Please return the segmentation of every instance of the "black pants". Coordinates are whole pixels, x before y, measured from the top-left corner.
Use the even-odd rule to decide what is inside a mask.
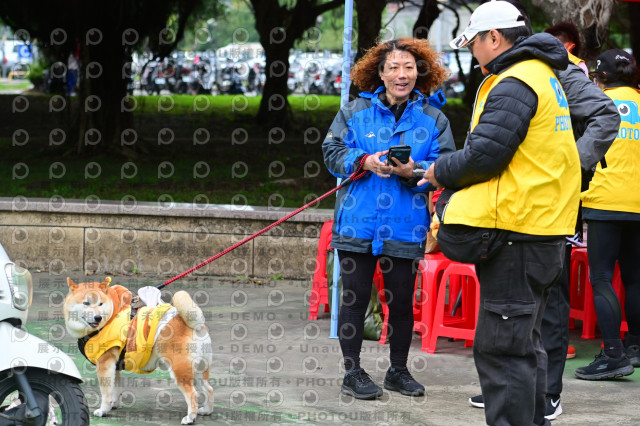
[[[360,355],[363,337],[365,313],[370,300],[372,281],[377,263],[379,259],[383,276],[386,300],[389,308],[388,333],[390,344],[390,361],[392,366],[397,367],[406,366],[414,326],[413,313],[413,297],[418,260],[384,256],[377,257],[370,253],[360,253],[338,250],[343,286],[343,298],[338,320],[338,336],[347,372],[360,366]]]
[[[620,339],[620,327],[622,314],[619,300],[612,286],[612,281],[617,260],[619,264],[621,276],[624,285],[626,298],[625,311],[630,335],[640,336],[640,221],[603,221],[589,220],[587,235],[590,278],[594,296],[594,303],[600,329],[604,340]]]
[[[559,239],[549,242],[509,242],[492,258],[484,264],[476,265],[476,270],[480,285],[480,306],[473,349],[474,359],[479,376],[485,407],[486,422],[490,425],[539,425],[548,424],[548,420],[544,420],[547,358],[540,336],[541,323],[549,288],[558,278],[562,271],[564,260],[565,240]]]
[[[569,290],[570,276],[570,264],[572,245],[565,245],[565,260],[562,272],[557,281],[550,287],[546,305],[543,316],[541,327],[542,342],[548,358],[547,369],[547,394],[561,394],[563,387],[562,378],[565,366],[569,339],[570,294]]]

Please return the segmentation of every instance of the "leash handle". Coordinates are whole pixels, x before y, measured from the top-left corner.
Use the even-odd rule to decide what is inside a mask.
[[[361,159],[357,169],[344,181],[339,185],[328,192],[315,199],[291,213],[241,241],[236,243],[219,253],[184,272],[156,286],[156,288],[161,289],[177,280],[183,278],[240,246],[263,234],[306,209],[321,201],[339,190],[348,184],[365,176],[369,172],[363,169],[366,160],[370,154],[365,154]]]

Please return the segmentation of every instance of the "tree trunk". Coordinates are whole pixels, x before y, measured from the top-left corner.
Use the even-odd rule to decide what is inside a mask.
[[[637,23],[640,22],[640,2],[627,2],[628,11],[627,16],[631,24],[630,27],[630,42],[631,48],[637,63],[640,64],[640,28]]]
[[[289,43],[273,44],[262,44],[265,46],[266,66],[266,73],[268,77],[265,82],[263,90],[262,97],[257,117],[258,122],[262,123],[266,126],[271,127],[280,127],[287,128],[293,117],[290,105],[287,99],[288,88],[287,83],[289,67],[288,55],[291,47]]]
[[[79,97],[79,107],[82,111],[78,117],[79,121],[71,126],[75,131],[76,149],[77,153],[104,152],[119,153],[131,157],[134,151],[138,151],[143,143],[130,135],[124,144],[120,141],[122,133],[125,129],[132,129],[132,112],[123,107],[123,99],[127,96],[126,81],[123,81],[123,68],[130,58],[117,43],[110,39],[109,34],[105,32],[104,35],[107,40],[97,45],[88,46],[83,45],[81,52],[81,60],[82,64],[80,72],[83,82],[80,86]],[[130,145],[132,141],[136,143]]]
[[[144,44],[157,55],[164,56],[173,51],[183,35],[187,20],[203,0],[135,0],[110,2],[105,0],[83,1],[48,1],[25,0],[21,2],[0,2],[0,17],[14,29],[25,29],[34,39],[38,39],[43,57],[66,64],[70,53],[80,49],[80,62],[78,108],[71,111],[69,140],[74,144],[73,149],[80,153],[102,152],[132,154],[131,148],[120,143],[122,131],[132,127],[132,113],[122,107],[122,98],[126,96],[127,82],[123,75],[123,67],[130,58],[130,52]],[[173,38],[162,35],[169,22]],[[140,142],[133,148],[139,150]],[[128,135],[135,135],[132,128]]]
[[[380,34],[382,23],[382,13],[386,5],[386,0],[355,0],[355,4],[357,12],[357,21],[358,25],[357,40],[358,46],[355,58],[354,63],[358,61],[365,53],[369,49],[375,45]],[[356,98],[360,90],[351,83],[350,92],[350,98]]]
[[[382,22],[382,13],[386,5],[386,0],[355,0],[357,12],[358,33],[358,50],[355,58],[355,62],[362,57],[367,50],[375,45],[380,33]]]
[[[291,9],[287,8],[287,4],[281,5],[279,0],[251,0],[254,12],[256,29],[260,37],[260,42],[265,50],[266,62],[266,80],[257,118],[258,122],[271,127],[276,126],[285,128],[289,127],[292,117],[290,106],[287,97],[288,92],[287,83],[289,67],[288,56],[294,42],[302,37],[305,31],[315,25],[317,17],[323,13],[344,4],[344,0],[335,0],[317,5],[317,0],[298,0]]]
[[[291,111],[287,96],[287,82],[289,67],[288,55],[294,41],[291,31],[286,28],[291,19],[292,11],[280,6],[278,0],[252,0],[255,16],[256,28],[259,34],[261,43],[265,51],[266,63],[265,67],[266,79],[256,120],[266,127],[279,127],[288,128],[291,120]]]
[[[428,39],[430,29],[433,24],[440,14],[437,0],[424,0],[417,19],[413,28],[413,33],[415,38]]]
[[[604,41],[607,35],[609,21],[614,10],[618,2],[615,0],[532,0],[533,5],[540,7],[549,17],[552,17],[554,23],[565,21],[570,21],[574,23],[578,29],[583,41],[583,48],[581,54],[582,59],[591,64],[599,54]]]

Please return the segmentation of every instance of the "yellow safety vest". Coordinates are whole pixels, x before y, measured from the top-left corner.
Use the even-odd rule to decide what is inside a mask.
[[[578,210],[581,173],[578,153],[573,135],[567,100],[560,84],[549,66],[538,60],[527,60],[514,65],[500,74],[487,77],[478,91],[472,122],[472,130],[477,125],[490,91],[505,78],[514,77],[524,82],[538,95],[538,107],[535,115],[531,120],[527,135],[518,148],[507,168],[490,180],[469,186],[455,193],[451,198],[443,218],[444,224],[461,224],[479,227],[494,228],[534,235],[564,235],[573,234]]]
[[[640,90],[629,87],[618,87],[604,90],[607,95],[614,100],[621,117],[621,123],[617,137],[605,155],[607,167],[603,169],[598,163],[594,176],[589,185],[589,189],[582,193],[583,206],[594,209],[636,213],[640,213],[640,116],[639,112],[640,98]]]

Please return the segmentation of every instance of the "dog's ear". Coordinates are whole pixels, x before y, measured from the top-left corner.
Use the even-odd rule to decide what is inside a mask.
[[[132,301],[132,293],[128,290],[123,287],[119,286],[115,286],[120,288],[116,291],[118,291],[118,294],[120,301],[121,306],[125,306],[129,305]]]
[[[108,289],[109,286],[111,282],[111,278],[110,277],[106,277],[104,281],[99,285],[100,290],[104,292],[105,293],[107,293]]]
[[[79,285],[73,282],[73,280],[69,277],[67,277],[67,282],[71,292],[76,292],[79,287]]]

